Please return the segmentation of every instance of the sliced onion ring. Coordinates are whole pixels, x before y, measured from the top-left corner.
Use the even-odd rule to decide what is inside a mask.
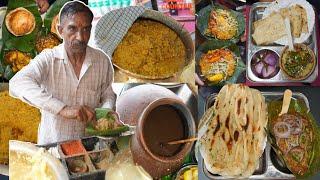
[[[257,74],[260,75],[262,74],[262,70],[264,67],[264,66],[263,62],[260,62],[255,65],[255,69],[254,69]]]
[[[279,138],[288,138],[290,135],[291,130],[291,126],[288,123],[284,122],[278,122],[274,125],[273,129],[275,136]],[[285,128],[288,129],[284,132],[280,132],[279,129],[281,128]]]
[[[276,66],[277,62],[278,64],[278,59],[277,55],[273,52],[271,52],[267,54],[264,58],[264,62],[271,66]]]
[[[262,76],[265,78],[271,77],[272,75],[276,73],[276,68],[273,66],[267,66],[263,68],[262,71]]]
[[[295,119],[290,123],[292,130],[291,134],[296,135],[301,133],[302,132],[303,124],[302,126],[302,121],[300,117],[295,117]]]

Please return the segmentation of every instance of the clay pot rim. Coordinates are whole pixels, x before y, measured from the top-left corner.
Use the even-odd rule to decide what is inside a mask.
[[[183,100],[179,100],[168,98],[161,98],[151,102],[145,109],[140,117],[137,127],[143,127],[144,120],[146,116],[150,113],[150,111],[154,109],[154,107],[161,105],[170,105],[175,106],[173,105],[178,105],[184,108],[192,119],[192,126],[188,128],[191,128],[191,131],[188,132],[188,138],[196,135],[195,124],[193,117],[190,111],[182,101]],[[154,159],[160,162],[165,163],[170,163],[174,161],[176,161],[184,157],[191,149],[193,145],[193,143],[185,143],[180,151],[176,154],[174,156],[168,157],[161,156],[153,154],[149,149],[146,144],[143,137],[142,128],[137,129],[138,132],[139,130],[138,136],[137,136],[142,147],[146,152],[146,153]]]

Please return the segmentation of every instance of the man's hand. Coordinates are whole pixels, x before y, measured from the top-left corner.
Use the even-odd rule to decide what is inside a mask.
[[[87,122],[91,121],[94,122],[95,122],[95,113],[93,109],[87,106],[65,106],[59,113],[59,115],[67,119],[76,119],[80,121]]]
[[[46,12],[48,10],[49,6],[48,0],[36,0],[36,2],[39,8],[39,12],[42,14]]]
[[[96,122],[96,120],[95,111],[91,108],[87,106],[82,106],[84,111],[85,111],[85,112],[87,116],[88,121],[93,123],[94,125]]]

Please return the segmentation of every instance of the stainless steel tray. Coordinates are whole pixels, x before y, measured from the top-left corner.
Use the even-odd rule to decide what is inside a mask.
[[[285,166],[281,164],[277,157],[275,153],[268,142],[267,143],[266,147],[259,161],[259,164],[252,176],[249,177],[249,179],[295,179],[295,177]],[[198,152],[198,161],[199,179],[203,180],[210,179],[230,179],[219,175],[210,173],[206,168],[202,156]],[[267,103],[273,100],[280,100],[283,96],[283,92],[262,92],[262,94],[265,98]],[[303,101],[310,110],[309,103],[307,98],[304,94],[297,92],[293,92],[292,98]],[[218,94],[214,93],[207,98],[204,109],[205,111],[213,105]]]
[[[247,67],[246,75],[248,79],[254,82],[272,83],[295,82],[311,83],[317,79],[318,75],[318,55],[317,38],[317,34],[316,25],[314,26],[313,31],[310,37],[304,42],[308,47],[312,49],[315,54],[316,60],[316,64],[315,69],[312,74],[308,77],[306,79],[297,81],[298,80],[292,80],[288,79],[282,71],[281,68],[279,71],[275,76],[269,79],[262,79],[256,76],[253,72],[251,68],[251,60],[254,54],[258,51],[263,49],[267,49],[271,50],[275,52],[280,56],[281,52],[282,51],[284,47],[283,45],[279,45],[274,43],[270,45],[262,45],[260,46],[255,44],[252,37],[253,31],[253,22],[258,20],[261,19],[263,14],[264,10],[270,3],[256,3],[251,6],[249,16],[249,26],[247,48],[248,49],[246,59],[247,59],[246,63]]]
[[[52,154],[58,158],[59,158],[62,163],[66,169],[67,172],[69,176],[69,179],[104,179],[106,170],[98,169],[94,164],[91,158],[90,159],[90,154],[97,153],[98,153],[104,150],[105,150],[108,146],[115,155],[119,150],[118,147],[116,143],[116,138],[110,137],[106,138],[104,137],[100,137],[93,136],[89,137],[86,137],[79,139],[83,145],[86,151],[85,153],[74,155],[66,156],[63,152],[60,145],[70,141],[66,141],[50,144],[38,146],[46,149]],[[89,171],[84,173],[80,173],[74,174],[70,172],[69,167],[67,163],[68,159],[77,158],[79,158],[82,157],[87,160],[85,162],[89,169]]]

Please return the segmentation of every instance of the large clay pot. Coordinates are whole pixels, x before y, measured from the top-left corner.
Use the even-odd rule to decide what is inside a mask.
[[[160,98],[150,103],[143,111],[140,116],[136,127],[136,131],[131,140],[130,145],[133,157],[134,162],[142,166],[152,177],[156,179],[169,174],[178,170],[178,169],[183,163],[184,158],[190,151],[192,147],[193,143],[185,143],[179,151],[175,155],[168,157],[160,156],[155,154],[151,152],[146,143],[144,136],[144,130],[143,132],[144,124],[151,118],[147,118],[151,111],[159,106],[164,105],[168,105],[178,111],[182,117],[185,131],[188,138],[197,136],[196,135],[195,125],[193,117],[191,113],[184,103],[180,100],[172,98]],[[164,133],[168,131],[168,129],[163,129]]]
[[[152,102],[158,99],[165,98],[170,98],[178,100],[181,100],[176,94],[166,88],[165,88],[161,86],[151,84],[147,84],[145,85],[140,85],[132,88],[126,91],[120,96],[117,100],[116,108],[122,122],[129,125],[136,126],[139,118],[145,108]]]

